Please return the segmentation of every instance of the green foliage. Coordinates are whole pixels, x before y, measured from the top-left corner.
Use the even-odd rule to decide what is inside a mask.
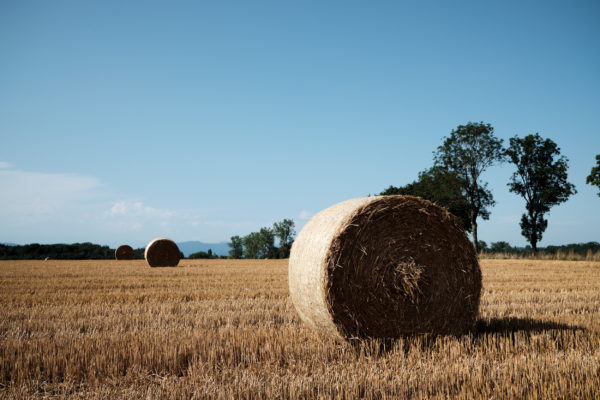
[[[490,246],[490,252],[497,253],[508,253],[512,251],[513,251],[513,249],[508,242],[504,241],[500,241],[498,242],[492,242]]]
[[[480,250],[481,251],[486,251],[488,250],[488,246],[486,242],[481,240],[479,240],[478,243],[478,247]]]
[[[589,252],[595,253],[600,252],[600,243],[596,242],[588,242],[586,243],[582,243],[570,244],[558,246],[548,246],[542,249],[545,253],[554,254],[559,253],[557,252],[569,253],[571,252],[576,254],[583,255]]]
[[[261,241],[259,232],[253,232],[241,238],[244,246],[243,252],[245,258],[254,259],[260,258],[259,256],[261,247],[260,242]]]
[[[188,258],[191,259],[215,259],[219,258],[219,256],[215,254],[212,253],[212,249],[208,249],[208,251],[204,252],[205,251],[201,251],[194,253],[190,254]]]
[[[289,219],[284,219],[283,221],[274,223],[273,230],[275,237],[279,240],[278,258],[289,258],[291,247],[296,233],[294,228],[295,224],[293,220]]]
[[[277,253],[276,248],[274,243],[275,237],[272,229],[264,227],[258,232],[259,244],[259,256],[256,258],[267,258],[271,259],[273,258],[277,258]]]
[[[437,166],[421,172],[419,174],[418,180],[401,187],[397,187],[391,186],[379,194],[384,195],[410,195],[420,197],[431,201],[447,209],[454,215],[459,218],[464,229],[471,232],[471,223],[468,203],[463,190],[465,183],[455,172],[450,172],[441,167]]]
[[[232,236],[230,240],[229,246],[231,249],[229,252],[229,258],[235,259],[239,259],[243,257],[244,254],[243,249],[243,242],[241,237],[236,235],[237,236]]]
[[[136,248],[138,249],[134,249],[134,259],[144,259],[145,249],[146,248]]]
[[[510,139],[510,145],[506,152],[506,154],[517,169],[513,174],[508,184],[510,191],[522,196],[525,200],[527,212],[523,214],[520,223],[522,235],[526,238],[531,245],[534,253],[537,253],[537,243],[542,240],[542,236],[549,222],[543,217],[554,206],[567,201],[570,196],[576,193],[575,187],[567,181],[567,158],[560,155],[560,149],[552,140],[543,138],[537,133],[521,138],[516,136]]]
[[[558,246],[550,246],[538,248],[538,255],[542,254],[545,255],[555,255],[559,253],[566,254],[573,254],[585,257],[589,253],[596,253],[600,252],[600,243],[596,242],[590,242],[586,243],[576,243]],[[502,241],[497,242],[492,242],[489,249],[483,249],[481,250],[487,253],[498,253],[511,254],[521,256],[529,256],[533,254],[533,250],[531,246],[521,247],[513,247],[508,242]]]
[[[586,183],[597,187],[600,189],[600,154],[596,156],[596,166],[592,167],[590,174],[586,179]],[[598,195],[600,198],[600,192],[599,190]]]
[[[258,232],[252,232],[242,238],[238,236],[233,236],[229,245],[232,249],[229,253],[231,258],[263,259],[267,259],[285,258],[289,257],[290,250],[295,236],[294,221],[289,219],[284,219],[283,221],[274,223],[273,228],[262,227]],[[275,247],[275,240],[277,237],[280,247]]]
[[[9,259],[44,259],[48,257],[52,259],[114,259],[114,254],[115,250],[108,247],[87,242],[85,243],[63,244],[55,244],[43,245],[35,243],[21,246],[10,246],[0,245],[0,259],[8,260]]]
[[[435,165],[455,173],[464,183],[463,189],[467,204],[467,211],[469,215],[473,234],[473,243],[477,249],[477,218],[489,219],[489,208],[495,204],[492,194],[487,188],[487,184],[480,181],[482,173],[489,167],[498,162],[502,162],[504,158],[503,154],[502,141],[494,136],[494,129],[490,124],[469,122],[465,125],[461,125],[452,131],[450,137],[445,137],[443,143],[434,154]]]
[[[274,235],[272,230],[268,228],[261,228],[259,232],[253,232],[243,238],[242,240],[244,248],[244,258],[255,259],[276,258],[276,249],[274,245]]]

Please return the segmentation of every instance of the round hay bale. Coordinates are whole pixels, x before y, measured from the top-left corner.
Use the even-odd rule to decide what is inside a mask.
[[[156,238],[147,245],[144,256],[148,264],[152,267],[174,267],[178,265],[181,254],[179,249],[175,242],[167,238]]]
[[[120,245],[115,251],[115,259],[118,260],[133,260],[134,258],[134,251],[132,247],[128,245]]]
[[[289,263],[289,286],[291,298],[302,320],[315,330],[340,339],[365,338],[396,338],[404,335],[424,333],[437,334],[462,334],[474,328],[478,311],[481,287],[481,273],[476,252],[456,218],[446,210],[428,201],[413,196],[378,196],[353,199],[332,206],[315,215],[302,230],[293,243]]]

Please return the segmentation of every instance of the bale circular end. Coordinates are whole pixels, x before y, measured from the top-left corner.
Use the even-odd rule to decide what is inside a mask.
[[[181,254],[179,249],[175,242],[167,238],[158,238],[151,241],[146,247],[144,256],[150,267],[174,267],[178,265]]]
[[[128,245],[120,245],[115,251],[115,259],[118,260],[133,260],[134,258],[134,251],[132,247]]]
[[[360,338],[394,338],[409,334],[425,333],[438,334],[462,334],[474,328],[478,311],[481,287],[481,272],[475,250],[456,218],[446,210],[428,201],[410,196],[379,196],[347,200],[322,211],[311,219],[297,237],[292,247],[289,264],[289,285],[291,298],[302,320],[316,330],[341,339]]]

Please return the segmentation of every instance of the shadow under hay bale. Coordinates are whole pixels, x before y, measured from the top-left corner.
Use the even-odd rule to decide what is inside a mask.
[[[151,241],[147,246],[145,250],[144,257],[150,267],[174,267],[178,265],[181,255],[180,251],[175,242],[167,238],[158,238]]]
[[[490,333],[509,333],[521,331],[528,332],[539,332],[553,330],[561,330],[576,331],[585,330],[582,327],[548,321],[543,321],[527,318],[505,317],[507,318],[500,318],[480,319],[476,325],[476,331],[478,335]]]
[[[513,346],[520,345],[530,345],[536,336],[544,335],[545,339],[554,343],[557,348],[574,350],[578,344],[573,338],[572,332],[585,332],[586,328],[580,326],[528,318],[504,317],[506,318],[482,318],[477,321],[473,332],[469,335],[453,336],[446,336],[427,334],[407,335],[397,338],[378,338],[366,340],[350,340],[349,343],[354,351],[372,356],[384,355],[392,351],[400,351],[406,354],[415,350],[419,352],[431,351],[440,348],[446,340],[456,340],[470,343],[472,349],[485,347],[489,342],[489,336],[494,337],[496,341],[505,341]]]
[[[133,260],[134,258],[134,251],[132,247],[128,245],[120,245],[115,251],[115,259],[118,260]]]
[[[428,201],[410,196],[379,196],[354,199],[337,204],[315,215],[298,235],[292,247],[289,264],[289,285],[291,298],[302,320],[312,328],[326,335],[347,340],[369,338],[394,338],[414,334],[463,334],[474,329],[477,316],[481,289],[481,273],[475,251],[457,219],[444,209]]]

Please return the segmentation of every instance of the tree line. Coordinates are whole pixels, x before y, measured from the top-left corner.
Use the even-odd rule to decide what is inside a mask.
[[[209,248],[207,251],[201,251],[193,253],[192,253],[186,258],[193,259],[225,259],[228,257],[218,255],[212,252],[212,249]]]
[[[472,234],[473,243],[477,250],[481,250],[477,228],[479,219],[488,220],[490,215],[490,209],[495,203],[492,193],[488,188],[488,184],[481,179],[483,172],[494,165],[507,162],[514,166],[515,170],[507,184],[509,191],[522,197],[525,202],[525,209],[520,222],[521,232],[530,245],[533,254],[537,254],[538,246],[548,225],[548,221],[545,217],[551,208],[567,201],[569,197],[576,193],[575,186],[567,180],[568,159],[560,153],[560,148],[550,139],[545,139],[537,133],[521,137],[515,136],[511,138],[507,147],[503,147],[503,140],[495,137],[493,128],[490,124],[469,122],[454,129],[433,154],[434,166],[419,173],[417,180],[404,186],[398,187],[391,186],[379,194],[386,195],[402,194],[422,197],[446,208],[459,219],[463,227]],[[586,183],[600,187],[600,154],[596,158],[597,164],[587,178]]]
[[[272,228],[264,227],[257,231],[242,237],[237,235],[230,238],[229,246],[231,250],[229,252],[229,258],[238,259],[244,258],[249,259],[280,259],[289,258],[290,250],[296,234],[294,221],[290,219],[285,219],[280,222],[274,223]],[[275,245],[277,240],[278,247]]]
[[[114,259],[115,249],[91,243],[57,244],[42,245],[34,243],[26,245],[0,245],[0,260],[34,259],[43,260],[44,258],[70,260],[93,259]],[[589,252],[600,253],[600,243],[596,242],[586,243],[570,244],[559,246],[548,246],[537,250],[546,254],[571,253],[584,256]],[[533,254],[531,246],[519,247],[513,247],[506,241],[493,242],[489,245],[483,241],[479,241],[479,247],[481,252],[490,254],[507,253],[521,255]],[[229,257],[216,255],[211,249],[191,254],[186,258],[193,259],[206,259],[227,258]],[[134,249],[135,259],[144,259],[144,248]],[[289,256],[289,249],[287,254],[283,253],[285,259]]]
[[[587,243],[577,243],[555,246],[552,245],[538,248],[538,254],[542,253],[548,255],[553,255],[559,253],[568,254],[572,253],[581,256],[585,256],[589,253],[595,254],[600,253],[600,243],[596,242],[589,242]],[[482,241],[479,241],[479,247],[481,252],[484,253],[499,254],[500,253],[526,256],[534,254],[530,245],[524,247],[512,246],[506,241],[493,242],[488,246],[486,242]]]
[[[38,259],[42,260],[47,258],[54,259],[72,260],[89,259],[115,259],[115,249],[105,246],[86,242],[84,243],[62,244],[38,244],[36,243],[24,245],[0,245],[0,259],[5,260],[32,259]],[[139,248],[134,250],[134,258],[139,259],[144,259],[144,248]]]

